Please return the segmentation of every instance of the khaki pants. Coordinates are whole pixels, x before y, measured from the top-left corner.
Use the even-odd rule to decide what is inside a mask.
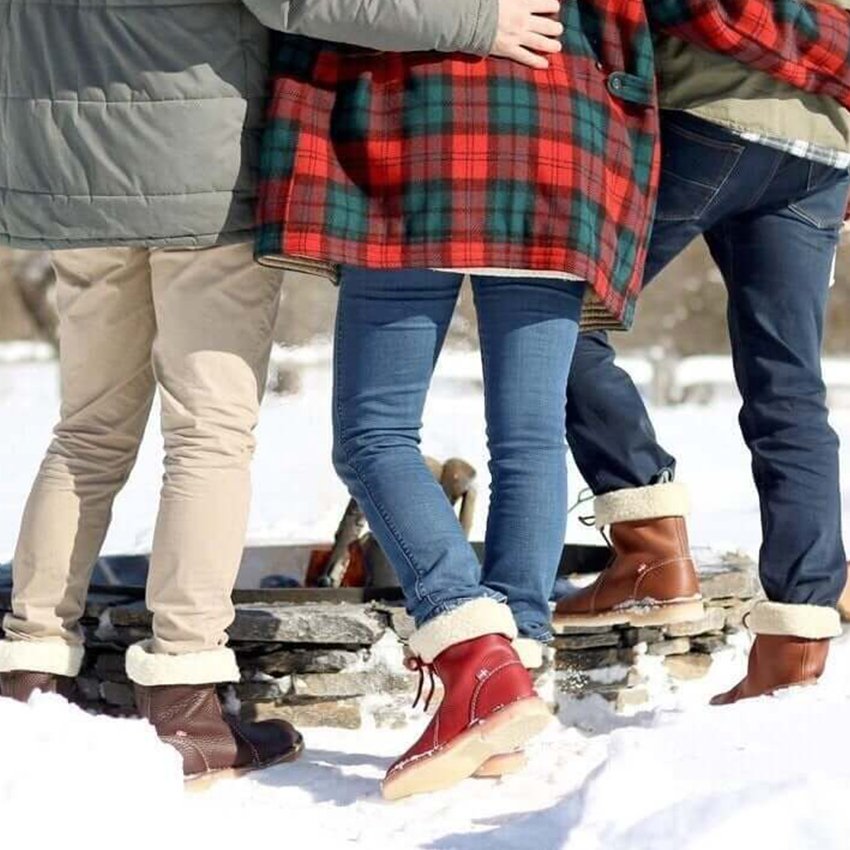
[[[161,398],[165,472],[150,564],[146,602],[153,613],[154,641],[131,650],[127,670],[139,684],[186,684],[239,678],[231,652],[223,649],[233,614],[231,594],[242,555],[250,500],[250,466],[255,444],[253,435],[264,387],[280,290],[281,274],[255,265],[249,244],[200,250],[86,249],[55,252],[61,347],[61,418],[28,500],[14,560],[13,612],[4,623],[8,639],[0,644],[0,670],[31,669],[75,676],[82,658],[81,617],[91,573],[109,525],[113,501],[133,467],[157,387]]]

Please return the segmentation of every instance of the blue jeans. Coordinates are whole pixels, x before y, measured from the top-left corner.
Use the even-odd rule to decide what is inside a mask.
[[[652,237],[646,274],[648,282],[698,235],[704,237],[725,281],[729,297],[728,322],[736,379],[744,401],[739,424],[752,457],[752,471],[760,499],[763,537],[759,569],[766,595],[774,602],[834,605],[845,583],[846,563],[841,531],[838,438],[829,425],[820,361],[828,288],[850,183],[847,173],[745,141],[717,126],[680,112],[665,112],[662,118],[663,169],[657,217]],[[675,468],[674,459],[659,445],[640,395],[627,374],[618,368],[606,333],[583,334],[577,346],[568,389],[569,443],[580,470],[596,494],[655,483]]]
[[[572,352],[577,338],[584,285],[556,280],[478,277],[473,280],[481,343],[492,488],[483,570],[442,490],[424,462],[419,446],[422,414],[434,367],[444,342],[462,282],[461,274],[429,271],[373,271],[351,267],[343,271],[336,329],[334,400],[334,462],[337,471],[365,513],[372,530],[396,570],[410,611],[418,625],[479,596],[508,601],[522,635],[542,640],[550,638],[549,598],[565,537],[567,488],[563,404]]]

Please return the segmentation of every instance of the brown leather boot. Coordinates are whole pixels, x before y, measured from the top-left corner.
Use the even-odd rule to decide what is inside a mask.
[[[749,657],[747,674],[741,682],[729,691],[712,698],[711,705],[727,705],[745,699],[769,695],[786,688],[815,684],[823,673],[829,650],[830,638],[841,633],[838,614],[834,609],[818,606],[761,602],[756,605],[746,621],[756,635]]]
[[[690,551],[684,515],[686,511],[686,493],[681,484],[663,484],[626,491],[618,491],[596,499],[596,521],[598,526],[610,525],[610,540],[614,553],[613,561],[590,586],[558,601],[553,620],[555,630],[588,626],[626,624],[641,626],[655,626],[699,620],[704,614],[698,579]]]
[[[189,781],[205,780],[238,775],[297,759],[303,750],[303,738],[288,722],[279,719],[247,724],[224,714],[214,685],[168,685],[147,687],[136,684],[135,689],[136,701],[139,714],[150,721],[162,741],[174,747],[182,755],[184,774]]]
[[[38,691],[45,693],[56,693],[70,700],[73,687],[73,680],[67,677],[32,671],[22,671],[0,673],[0,695],[21,702],[28,702],[31,696]]]
[[[628,624],[639,626],[656,626],[701,619],[704,614],[698,579],[689,546],[684,516],[687,512],[687,491],[682,484],[667,483],[618,491],[595,498],[595,517],[598,528],[609,526],[610,541],[614,552],[612,562],[593,584],[558,602],[553,620],[554,630],[586,626]]]

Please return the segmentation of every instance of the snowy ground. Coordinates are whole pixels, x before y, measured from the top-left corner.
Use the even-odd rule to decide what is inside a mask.
[[[774,850],[846,850],[850,841],[850,737],[844,734],[850,707],[850,635],[837,644],[825,682],[820,687],[723,709],[706,708],[706,697],[735,681],[743,668],[743,645],[725,653],[707,678],[659,701],[654,709],[629,718],[613,716],[601,701],[569,702],[544,737],[533,746],[528,771],[497,783],[472,780],[450,791],[392,805],[381,802],[377,784],[388,764],[412,741],[416,730],[307,730],[307,751],[301,762],[189,796],[183,790],[176,756],[141,722],[92,718],[52,697],[37,697],[29,707],[0,700],[0,841],[42,839],[71,849],[108,843],[124,847],[179,846],[184,840],[216,849],[250,841],[284,847],[469,850],[528,847],[541,850],[709,850],[767,846]],[[253,542],[312,541],[331,534],[346,498],[327,461],[330,438],[327,367],[317,355],[298,396],[267,401],[260,430],[250,535]],[[691,527],[696,544],[756,553],[758,515],[745,452],[735,429],[736,401],[727,397],[704,407],[678,407],[655,412],[661,438],[680,458],[680,478],[692,484],[695,505]],[[0,561],[11,555],[23,500],[48,437],[57,404],[54,364],[7,362],[0,360]],[[487,483],[480,395],[470,358],[457,355],[443,365],[426,418],[425,449],[438,457],[462,455],[480,466],[482,490]],[[150,541],[159,476],[159,442],[152,430],[135,475],[118,502],[108,552],[145,551]],[[838,409],[833,423],[850,440],[850,410]],[[569,539],[595,539],[573,519]],[[845,499],[850,493],[850,477],[844,476]]]

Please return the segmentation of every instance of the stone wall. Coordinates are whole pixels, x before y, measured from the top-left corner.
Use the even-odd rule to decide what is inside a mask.
[[[400,726],[406,722],[419,680],[403,667],[403,647],[414,626],[405,611],[395,604],[307,603],[258,603],[237,605],[236,619],[229,633],[243,676],[239,683],[222,689],[227,707],[249,719],[282,717],[304,727],[321,725],[357,729],[367,717],[380,725]],[[719,563],[702,568],[702,583],[708,606],[703,620],[664,628],[601,627],[575,630],[557,637],[544,668],[537,672],[542,693],[555,705],[562,700],[596,694],[610,701],[620,711],[645,703],[649,696],[637,664],[642,655],[661,656],[672,688],[677,681],[707,674],[714,654],[724,648],[730,634],[742,628],[742,619],[759,590],[752,568],[742,563]],[[89,599],[83,626],[88,649],[86,663],[77,683],[84,705],[92,710],[121,715],[133,713],[132,691],[124,671],[123,655],[127,645],[150,636],[151,617],[144,605],[117,594],[94,594]],[[9,600],[0,597],[0,609]]]

